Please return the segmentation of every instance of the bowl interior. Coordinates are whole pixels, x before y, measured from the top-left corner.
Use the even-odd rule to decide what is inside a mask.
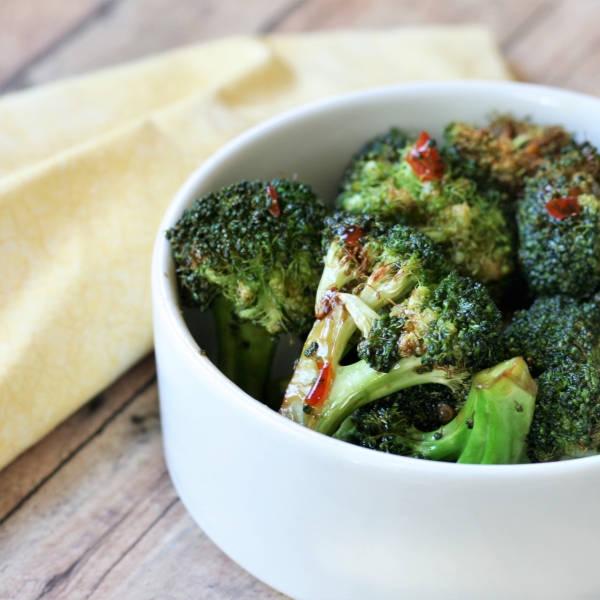
[[[333,208],[338,183],[348,162],[367,140],[393,126],[413,134],[425,129],[440,142],[444,126],[452,120],[461,120],[481,122],[495,112],[509,112],[519,118],[528,117],[539,123],[557,124],[600,146],[600,101],[587,96],[540,86],[510,83],[466,82],[446,82],[392,86],[368,90],[329,99],[289,112],[257,126],[235,139],[206,161],[188,180],[172,203],[162,224],[161,232],[173,225],[195,198],[241,180],[270,179],[277,177],[294,177],[309,185]],[[195,311],[183,310],[183,318],[194,339],[213,361],[216,354],[214,327],[210,314],[200,315]],[[172,306],[174,320],[179,319],[172,264],[168,245],[159,233],[156,273],[169,273],[169,278],[160,278],[163,293]],[[290,338],[284,338],[279,345],[272,372],[273,377],[290,376],[294,359],[299,353],[301,344],[290,345]],[[247,397],[240,391],[240,401],[248,401]]]

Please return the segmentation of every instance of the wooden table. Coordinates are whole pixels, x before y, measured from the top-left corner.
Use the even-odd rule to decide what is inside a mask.
[[[225,556],[190,519],[173,489],[163,460],[154,361],[150,355],[21,457],[0,473],[0,599],[58,598],[163,599],[268,599],[285,597],[260,583]],[[182,45],[231,34],[278,31],[286,32],[348,27],[379,28],[430,23],[482,23],[493,29],[511,66],[521,79],[600,95],[600,49],[597,24],[600,20],[600,0],[0,0],[0,91],[4,92],[42,83]],[[2,557],[10,555],[18,569],[4,567]]]

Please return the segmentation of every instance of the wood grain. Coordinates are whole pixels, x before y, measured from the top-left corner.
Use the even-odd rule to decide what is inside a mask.
[[[109,4],[111,0],[43,0],[42,2],[34,0],[0,0],[0,89],[29,63],[69,35],[104,7]]]
[[[507,40],[532,19],[548,4],[550,0],[467,0],[440,1],[436,0],[359,0],[308,0],[284,20],[279,27],[279,31],[303,31],[309,29],[321,29],[353,27],[374,28],[386,28],[427,24],[452,24],[479,23],[489,27],[501,43]]]
[[[298,0],[228,0],[224,2],[220,0],[122,0],[112,4],[108,10],[54,51],[48,53],[22,75],[13,87],[22,87],[42,83],[170,49],[179,46],[222,36],[256,32],[268,29],[278,22],[279,17],[298,4]]]
[[[26,600],[32,598],[215,598],[284,598],[239,568],[211,543],[182,508],[168,476],[162,453],[156,385],[152,385],[140,394],[46,481],[4,524],[0,531],[0,554],[2,561],[0,572],[0,598]]]

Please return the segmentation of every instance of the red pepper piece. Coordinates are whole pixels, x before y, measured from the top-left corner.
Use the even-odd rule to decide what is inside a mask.
[[[267,187],[267,191],[272,201],[271,205],[268,211],[272,216],[276,217],[281,215],[280,207],[278,201],[278,197],[277,192],[274,186],[268,185]]]
[[[318,359],[317,364],[319,368],[319,373],[314,384],[306,398],[305,403],[310,406],[317,406],[323,402],[331,384],[333,372],[332,371],[331,364],[327,363],[323,363],[322,359]]]
[[[406,160],[410,165],[417,176],[422,181],[438,180],[442,178],[444,171],[444,167],[437,149],[433,146],[430,136],[423,130],[419,136],[415,145],[406,157]]]
[[[554,218],[561,220],[570,217],[575,216],[581,212],[581,206],[576,196],[569,196],[560,198],[549,201],[545,206],[546,211]]]

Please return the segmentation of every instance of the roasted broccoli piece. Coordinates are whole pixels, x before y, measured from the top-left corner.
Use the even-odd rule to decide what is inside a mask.
[[[566,153],[571,155],[570,161],[581,161],[587,165],[586,169],[596,175],[600,170],[600,162],[596,153],[589,144],[577,144],[571,135],[559,126],[546,126],[536,125],[527,119],[519,120],[510,115],[503,114],[492,117],[487,126],[482,127],[459,121],[450,123],[445,130],[442,154],[449,163],[454,174],[463,176],[475,181],[484,188],[497,188],[507,192],[512,199],[521,193],[526,177],[534,175],[542,166]]]
[[[440,157],[433,140],[424,131],[415,142],[394,128],[368,143],[347,168],[340,185],[338,204],[344,210],[354,213],[372,215],[379,219],[415,227],[441,245],[445,256],[460,273],[485,283],[500,281],[514,269],[515,239],[513,228],[500,205],[500,195],[492,191],[485,195],[479,193],[475,184],[467,179],[453,177]]]
[[[328,219],[323,240],[324,266],[315,301],[316,321],[305,343],[304,349],[286,393],[282,409],[284,415],[303,423],[307,414],[302,412],[307,395],[309,404],[317,402],[316,397],[323,395],[331,380],[332,365],[338,365],[360,327],[364,328],[381,309],[406,297],[417,284],[432,285],[441,280],[450,272],[450,267],[442,257],[439,249],[429,238],[410,228],[379,223],[371,218],[347,213],[339,213]],[[350,317],[353,303],[360,303],[364,310]],[[324,373],[327,381],[320,386],[314,382],[324,378],[318,373]]]
[[[198,307],[202,311],[212,309],[216,319],[219,346],[218,367],[233,381],[249,394],[260,399],[267,379],[277,338],[280,333],[305,334],[312,326],[314,296],[322,267],[319,257],[325,207],[308,186],[292,180],[279,179],[269,182],[241,182],[208,194],[197,200],[166,235],[172,246],[181,301],[186,306]]]
[[[575,458],[596,454],[600,445],[600,388],[599,363],[590,359],[581,363],[567,359],[560,363],[556,362],[537,378],[538,391],[535,412],[528,438],[531,458],[538,461],[548,461]]]
[[[600,187],[590,175],[582,173],[567,177],[554,167],[539,172],[543,176],[530,179],[527,184],[523,201],[519,205],[517,219],[520,239],[519,260],[530,287],[536,295],[564,294],[578,298],[588,297],[595,291],[600,280]]]
[[[590,359],[600,362],[600,304],[594,299],[588,302],[581,303],[572,298],[563,296],[537,298],[529,309],[516,312],[504,333],[508,353],[513,356],[522,356],[527,362],[534,377],[538,376],[554,364],[560,364],[566,361],[584,362]]]
[[[320,287],[316,313],[322,315],[307,338],[304,354],[297,366],[282,406],[282,414],[328,435],[333,434],[345,418],[359,407],[401,389],[429,383],[439,383],[460,391],[471,373],[496,363],[501,346],[501,316],[482,285],[448,271],[433,243],[417,231],[396,225],[379,237],[381,245],[377,254],[375,241],[365,235],[364,250],[354,248],[355,264],[361,265],[358,271],[368,278],[364,284],[354,286],[353,294]],[[360,361],[341,367],[340,359],[356,327],[362,332],[363,339],[358,346]],[[333,267],[329,260],[333,253],[330,248],[325,268],[348,272],[340,261]],[[330,244],[343,251],[338,234]],[[329,310],[321,310],[322,298],[326,298]],[[363,258],[370,251],[372,259]]]
[[[600,381],[598,373],[600,366],[600,307],[596,299],[580,304],[573,298],[557,296],[537,299],[529,310],[517,312],[505,332],[506,344],[509,352],[521,355],[529,364],[539,388],[534,416],[528,440],[530,456],[533,460],[544,461],[583,456],[597,451],[600,441]]]
[[[529,373],[526,363],[520,358],[514,358],[476,374],[473,378],[469,394],[458,415],[448,422],[429,431],[417,426],[407,413],[405,399],[401,394],[397,394],[392,402],[364,406],[343,422],[334,437],[357,445],[390,453],[434,460],[476,464],[510,464],[528,462],[526,438],[530,427],[535,405],[536,385]]]

